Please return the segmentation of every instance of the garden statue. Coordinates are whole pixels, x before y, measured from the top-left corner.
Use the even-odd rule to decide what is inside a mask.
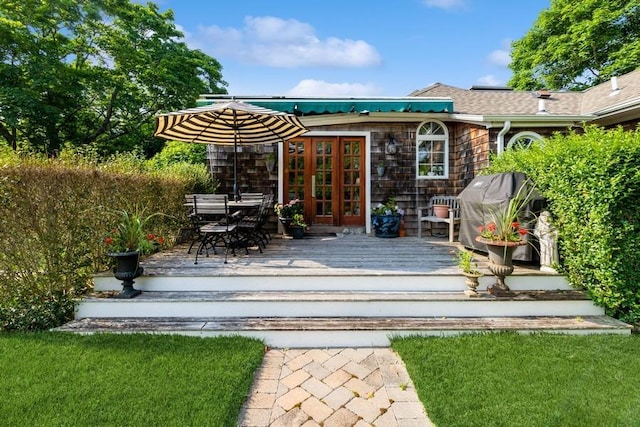
[[[551,213],[547,211],[543,211],[539,216],[537,223],[534,230],[534,235],[538,238],[540,247],[540,270],[546,272],[557,273],[553,266],[558,264],[559,260],[558,248],[557,247],[558,232],[551,224]]]

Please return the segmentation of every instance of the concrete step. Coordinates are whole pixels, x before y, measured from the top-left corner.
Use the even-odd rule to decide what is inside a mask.
[[[338,291],[347,289],[352,291],[461,292],[467,289],[462,274],[422,274],[398,273],[343,275],[345,274],[326,274],[319,276],[301,273],[295,274],[284,274],[276,268],[270,276],[263,269],[259,275],[245,274],[212,276],[210,272],[206,275],[183,275],[175,272],[165,275],[142,276],[136,279],[134,287],[143,291],[155,292],[172,291],[320,291]],[[515,291],[540,290],[544,291],[572,289],[564,276],[556,275],[532,274],[530,275],[515,275],[508,277],[507,282],[510,288]],[[122,289],[121,282],[114,278],[112,273],[94,276],[94,290],[99,291],[118,291]],[[486,290],[487,286],[495,282],[495,277],[488,275],[480,278],[480,290]]]
[[[200,317],[182,318],[170,317],[148,318],[132,317],[110,318],[94,318],[77,320],[55,330],[79,333],[114,332],[125,333],[158,333],[203,336],[238,335],[262,339],[267,346],[282,348],[343,347],[388,347],[390,337],[415,335],[441,336],[490,331],[510,331],[522,333],[538,332],[576,334],[631,334],[630,326],[606,316],[515,316],[511,317],[406,317],[380,318],[348,317],[307,317],[303,318],[283,317],[278,318],[270,317],[261,318],[251,317]]]
[[[578,291],[529,291],[517,292],[507,297],[497,297],[484,293],[472,299],[461,292],[358,292],[349,290],[340,292],[296,291],[237,291],[183,292],[145,292],[133,299],[113,299],[108,293],[85,298],[78,306],[75,318],[136,317],[140,318],[159,317],[209,317],[213,316],[228,317],[386,317],[493,317],[516,316],[593,316],[603,315],[604,311]]]

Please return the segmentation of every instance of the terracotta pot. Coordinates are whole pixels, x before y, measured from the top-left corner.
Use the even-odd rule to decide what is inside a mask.
[[[433,208],[434,214],[436,217],[443,218],[448,218],[449,216],[449,206],[447,205],[434,205]]]

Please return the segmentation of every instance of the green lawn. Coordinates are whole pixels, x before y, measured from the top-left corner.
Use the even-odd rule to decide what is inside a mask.
[[[263,355],[263,345],[260,341],[241,338],[202,338],[162,335],[99,334],[86,336],[61,333],[36,333],[32,334],[0,334],[0,426],[234,426],[242,404],[251,386],[254,371],[260,365]]]
[[[640,426],[640,336],[591,336],[521,335],[505,333],[461,336],[448,338],[418,338],[394,339],[392,345],[404,361],[430,418],[438,427],[471,426],[545,426],[581,426]]]

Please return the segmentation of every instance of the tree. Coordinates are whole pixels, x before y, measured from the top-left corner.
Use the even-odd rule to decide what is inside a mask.
[[[551,7],[542,12],[532,27],[523,38],[512,43],[512,61],[509,66],[513,70],[514,74],[508,85],[516,89],[525,90],[532,90],[544,88],[558,90],[562,89],[581,90],[598,84],[608,80],[612,77],[632,71],[640,66],[640,0],[551,0]]]
[[[226,82],[222,80],[220,63],[198,50],[191,50],[180,40],[183,35],[175,27],[172,10],[161,13],[153,2],[143,5],[124,0],[3,0],[0,4],[0,136],[14,149],[23,144],[41,151],[54,152],[67,142],[73,145],[96,144],[102,152],[126,151],[136,148],[156,152],[152,133],[156,113],[192,107],[200,93],[226,93]]]

